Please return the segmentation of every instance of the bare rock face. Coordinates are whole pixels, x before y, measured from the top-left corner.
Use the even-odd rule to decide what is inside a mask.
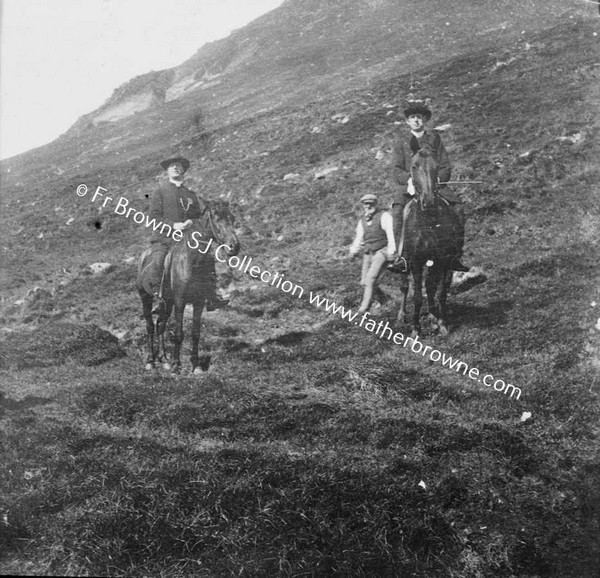
[[[24,330],[11,333],[4,338],[0,340],[0,368],[21,370],[37,367],[46,367],[60,365],[71,360],[85,366],[94,366],[118,358],[125,356],[125,352],[119,344],[118,338],[109,332],[91,324],[87,325],[81,325],[69,323],[49,323],[32,330]]]

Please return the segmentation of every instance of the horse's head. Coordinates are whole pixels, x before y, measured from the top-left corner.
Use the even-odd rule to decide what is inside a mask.
[[[424,210],[434,205],[438,176],[438,162],[435,154],[431,148],[425,146],[418,151],[413,155],[411,163],[411,174],[417,198],[420,204],[421,209]]]
[[[240,245],[235,228],[235,220],[228,201],[220,199],[218,200],[209,202],[206,207],[203,216],[206,220],[207,227],[206,228],[207,234],[213,238],[216,243],[228,246],[227,257],[237,255],[240,249]]]

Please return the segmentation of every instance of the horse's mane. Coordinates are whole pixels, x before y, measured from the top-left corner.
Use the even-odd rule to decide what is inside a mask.
[[[228,200],[222,199],[215,199],[207,202],[208,206],[208,210],[212,211],[215,215],[221,218],[231,217],[231,213],[230,204]]]

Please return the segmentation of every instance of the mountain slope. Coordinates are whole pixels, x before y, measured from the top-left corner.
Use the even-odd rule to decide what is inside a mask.
[[[592,578],[600,567],[597,369],[600,363],[597,245],[600,240],[597,15],[593,19],[569,14],[538,30],[475,43],[472,52],[439,58],[415,71],[399,71],[297,102],[294,95],[274,109],[228,121],[195,135],[183,132],[171,138],[194,163],[187,176],[190,187],[209,196],[229,196],[242,229],[242,252],[263,268],[281,272],[304,288],[352,309],[360,302],[359,266],[343,259],[355,225],[360,194],[375,190],[387,204],[394,191],[389,164],[392,143],[402,123],[398,97],[410,90],[432,97],[436,123],[447,125],[443,134],[458,178],[485,180],[484,185],[458,187],[468,210],[466,261],[485,267],[489,282],[450,298],[450,334],[445,340],[426,328],[420,339],[429,346],[521,388],[522,396],[509,397],[311,305],[225,266],[218,271],[221,283],[233,292],[231,307],[204,317],[204,350],[213,354],[211,370],[201,378],[142,373],[145,335],[134,288],[135,258],[148,241],[143,227],[75,193],[76,185],[101,186],[143,211],[156,176],[160,142],[141,143],[136,161],[115,161],[103,140],[84,150],[99,160],[95,169],[14,187],[4,216],[10,240],[3,253],[12,277],[4,282],[3,320],[12,335],[0,341],[0,424],[5,467],[0,474],[0,573],[91,575],[397,575],[430,578],[534,577]],[[108,358],[111,335],[76,327],[90,322],[118,335],[127,356],[92,368],[80,361],[94,351],[94,341],[74,351],[75,335],[99,334],[96,355]],[[373,310],[376,321],[394,323],[396,304]],[[88,135],[108,134],[132,119],[92,127]],[[100,260],[114,264],[105,275],[91,275],[88,264]],[[387,273],[381,284],[394,299],[398,296],[397,279]],[[31,368],[13,363],[34,342],[27,359]],[[176,110],[184,117],[184,97],[169,104]],[[321,170],[336,168],[323,179],[314,178]]]
[[[492,1],[456,0],[445,2],[437,0],[348,0],[324,3],[313,0],[291,0],[222,40],[205,45],[190,59],[178,67],[140,76],[119,87],[103,106],[82,118],[56,142],[2,163],[3,176],[8,191],[16,182],[29,183],[26,172],[35,172],[37,182],[43,179],[54,183],[52,166],[70,177],[81,177],[104,168],[143,171],[140,166],[161,157],[168,150],[178,148],[184,140],[201,137],[205,133],[286,104],[296,105],[333,93],[363,86],[382,76],[413,71],[444,58],[505,44],[527,32],[545,28],[566,11],[560,0],[526,2],[516,10],[512,0]]]

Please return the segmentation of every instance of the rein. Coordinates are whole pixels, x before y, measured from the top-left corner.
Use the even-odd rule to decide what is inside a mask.
[[[214,227],[212,211],[208,208],[207,207],[208,215],[208,224],[209,222],[211,232],[214,240],[218,242],[220,241],[218,238],[217,234],[215,231]]]
[[[205,213],[207,213],[206,220],[207,227],[212,235],[211,239],[206,240],[202,239],[203,240],[196,240],[199,244],[203,244],[205,248],[210,244],[211,240],[219,242],[218,236],[215,230],[215,225],[214,225],[212,212],[209,207],[207,207]],[[198,230],[196,229],[192,231],[186,235],[190,236],[189,235],[194,232]],[[198,231],[201,233],[202,235],[202,231]],[[203,229],[206,227],[202,227]]]

